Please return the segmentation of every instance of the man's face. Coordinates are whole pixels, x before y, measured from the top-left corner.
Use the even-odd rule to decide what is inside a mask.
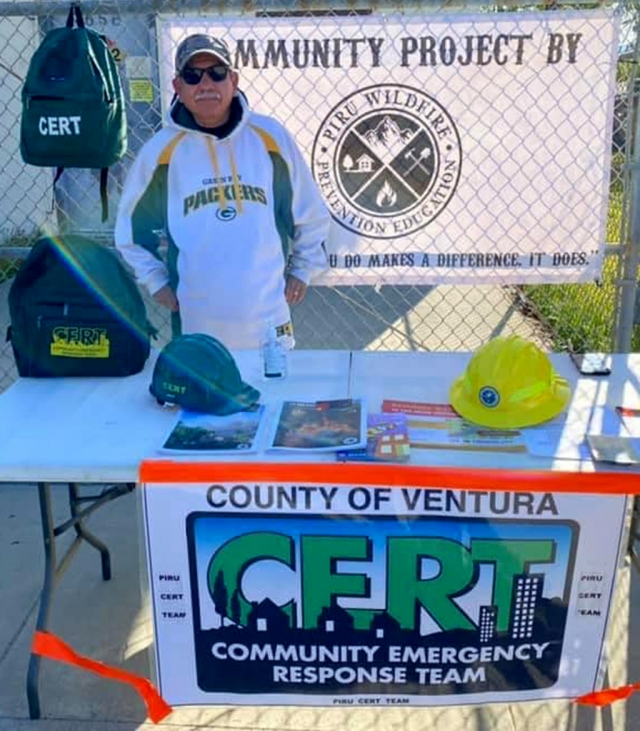
[[[229,69],[223,81],[213,81],[209,75],[205,73],[198,84],[189,85],[180,75],[173,79],[173,87],[180,100],[193,115],[197,123],[201,126],[210,128],[220,126],[228,120],[231,102],[238,85],[238,73]],[[205,69],[214,66],[223,67],[222,62],[216,57],[207,53],[198,53],[188,61],[187,67],[198,69]]]

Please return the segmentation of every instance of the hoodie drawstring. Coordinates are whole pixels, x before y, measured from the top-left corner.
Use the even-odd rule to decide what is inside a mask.
[[[228,146],[230,160],[230,164],[232,175],[232,182],[238,214],[242,213],[242,200],[240,186],[232,146]],[[210,137],[206,136],[206,141],[211,161],[213,166],[216,179],[221,181],[222,179],[218,157],[216,153],[214,144]],[[227,207],[227,202],[231,203],[231,201],[227,201],[227,197],[225,191],[225,186],[221,185],[223,209]]]
[[[229,145],[230,166],[232,171],[233,187],[236,197],[238,214],[242,214],[242,199],[239,180],[236,167],[235,158],[233,154],[233,149],[231,145]]]

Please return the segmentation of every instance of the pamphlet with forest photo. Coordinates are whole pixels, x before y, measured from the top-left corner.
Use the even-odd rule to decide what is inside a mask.
[[[182,454],[222,454],[254,452],[258,450],[263,426],[264,405],[258,404],[252,408],[229,415],[222,416],[182,410],[176,423],[159,451],[163,453]]]
[[[339,449],[364,447],[366,443],[366,411],[360,399],[336,399],[314,402],[284,401],[277,416],[270,444],[270,449],[287,450],[335,451]]]

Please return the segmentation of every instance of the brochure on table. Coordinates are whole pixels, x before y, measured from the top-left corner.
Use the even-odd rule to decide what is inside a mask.
[[[320,453],[335,452],[337,460],[410,463],[412,450],[458,451],[521,454],[550,459],[593,460],[621,464],[633,464],[640,461],[640,413],[634,410],[596,406],[579,415],[563,413],[542,424],[519,429],[493,429],[467,422],[448,404],[384,399],[380,411],[368,412],[366,401],[357,398],[314,401],[279,401],[268,405],[260,404],[249,410],[226,416],[218,416],[185,411],[179,412],[170,432],[157,451],[179,457],[244,454],[260,452]]]
[[[265,405],[258,405],[250,409],[225,416],[214,415],[182,410],[159,452],[174,455],[197,454],[201,455],[230,454],[238,453],[245,454],[258,451],[265,425]]]
[[[365,403],[360,399],[341,399],[310,402],[294,401],[285,401],[281,403],[272,422],[273,426],[268,441],[268,449],[272,450],[324,452],[348,448],[360,448],[366,446],[366,424],[367,412]]]
[[[386,413],[403,413],[407,415],[410,441],[412,449],[438,449],[501,452],[525,452],[526,448],[522,431],[514,429],[489,429],[466,421],[448,404],[383,400],[382,411]]]
[[[365,448],[340,450],[336,453],[338,460],[348,462],[388,462],[407,463],[410,458],[410,440],[407,423],[407,416],[400,413],[396,414],[375,413],[367,415],[367,442]]]
[[[235,454],[242,455],[259,451],[316,452],[334,452],[340,449],[365,447],[367,439],[366,424],[367,412],[365,403],[360,399],[335,399],[318,401],[282,401],[268,407],[262,404],[230,415],[220,416],[183,410],[178,413],[176,420],[163,444],[158,449],[159,453],[176,456],[225,455]]]

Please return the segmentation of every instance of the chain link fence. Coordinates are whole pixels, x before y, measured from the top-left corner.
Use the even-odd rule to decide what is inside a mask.
[[[472,350],[496,335],[516,332],[540,342],[546,349],[628,348],[632,340],[635,347],[635,275],[636,261],[634,217],[638,214],[633,194],[636,87],[636,16],[633,8],[616,7],[623,19],[612,135],[612,157],[607,234],[607,257],[600,282],[569,285],[520,285],[497,283],[389,285],[381,281],[357,286],[312,286],[305,301],[294,310],[293,318],[298,348]],[[110,215],[106,224],[100,222],[99,171],[67,169],[54,187],[52,170],[23,165],[19,152],[20,92],[31,55],[45,31],[64,24],[68,7],[66,1],[0,3],[0,67],[3,71],[3,92],[0,102],[0,332],[8,326],[7,294],[12,278],[28,248],[42,231],[84,233],[111,244],[118,198],[129,166],[144,142],[160,127],[167,96],[160,37],[164,22],[191,23],[193,18],[213,21],[231,14],[243,22],[274,17],[344,17],[357,26],[358,18],[424,15],[425,26],[440,19],[445,9],[428,3],[396,4],[385,8],[354,2],[330,3],[330,9],[277,3],[175,3],[168,0],[134,3],[121,0],[100,3],[88,0],[81,5],[88,25],[105,36],[118,63],[126,96],[130,146],[124,159],[109,170]],[[508,180],[495,184],[487,179],[486,207],[503,207],[505,222],[512,218],[517,202],[507,200]],[[299,110],[290,106],[286,75],[282,75],[282,89],[273,89],[281,103],[280,118],[295,132],[300,127]],[[447,14],[478,12],[493,16],[500,12],[532,9],[512,3],[508,7],[483,5],[446,6]],[[16,377],[9,345],[5,343],[0,355],[0,387],[5,387]],[[162,334],[158,346],[169,336],[168,315],[148,300],[151,318]],[[537,153],[527,149],[527,131],[515,132],[516,153],[527,166]],[[555,190],[540,186],[540,199],[526,202],[530,211]],[[266,99],[250,97],[251,104],[260,111]],[[416,67],[416,85],[422,82],[424,71]],[[561,8],[564,14],[580,9],[575,4]],[[490,119],[477,128],[490,132]],[[482,147],[482,137],[473,142]],[[485,95],[496,95],[489,87]],[[327,110],[317,109],[320,118]]]
[[[313,286],[293,315],[298,347],[315,349],[472,350],[496,335],[517,332],[551,350],[580,349],[640,348],[636,325],[636,290],[638,206],[636,171],[637,48],[635,8],[617,7],[623,18],[612,134],[612,159],[606,239],[609,246],[600,282],[565,285],[440,284],[333,286]],[[111,245],[115,211],[126,173],[138,150],[162,123],[163,89],[158,37],[160,20],[230,13],[249,19],[274,15],[307,16],[315,10],[315,3],[223,3],[153,0],[96,2],[87,0],[82,5],[87,24],[105,35],[120,66],[126,95],[130,146],[126,157],[109,171],[110,220],[100,222],[99,173],[91,170],[67,170],[53,189],[53,171],[24,165],[19,155],[20,93],[31,55],[47,30],[64,24],[68,6],[66,2],[0,2],[0,65],[3,75],[0,109],[0,333],[9,326],[7,295],[13,277],[31,244],[44,231],[77,231]],[[385,709],[382,714],[364,707],[353,713],[341,708],[235,708],[225,711],[224,723],[233,727],[316,728],[424,729],[429,728],[479,729],[601,728],[632,729],[632,715],[625,719],[624,703],[600,712],[559,701],[542,705],[499,706],[457,709]],[[473,3],[456,7],[449,3],[397,3],[393,8],[351,0],[326,4],[333,16],[366,17],[373,13],[424,13],[425,26],[446,14],[474,11],[490,14],[527,8],[512,2],[508,7]],[[4,343],[0,351],[0,391],[17,377],[9,343]],[[169,317],[147,297],[151,320],[160,331],[159,346],[169,338]],[[620,657],[627,640],[627,626],[611,628],[612,655]],[[220,712],[207,708],[197,725],[214,721]],[[629,601],[628,579],[620,585],[621,605]],[[612,683],[624,683],[626,668],[620,667]],[[296,116],[296,109],[287,107],[282,121]],[[555,2],[545,6],[551,14],[558,9]],[[287,89],[273,90],[284,97]],[[561,9],[570,13],[576,4]],[[261,99],[250,100],[259,108]]]

